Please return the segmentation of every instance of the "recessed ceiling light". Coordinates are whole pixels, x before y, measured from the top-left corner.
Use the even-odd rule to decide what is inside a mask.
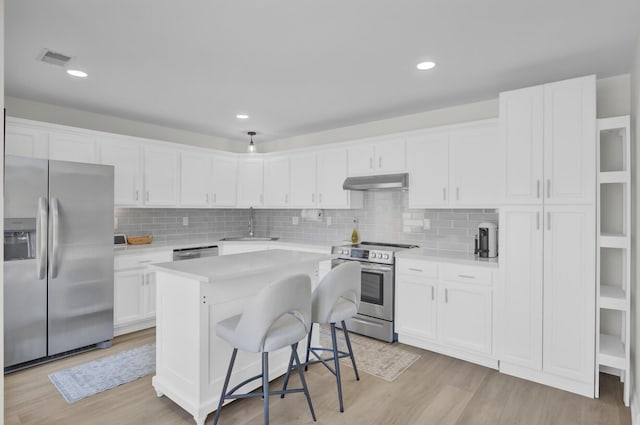
[[[85,72],[80,70],[70,69],[66,72],[70,75],[81,78],[85,78],[89,75]]]
[[[241,119],[248,119],[249,117],[249,115],[245,114],[238,114],[237,113],[236,118]]]
[[[425,61],[427,62],[422,62],[418,64],[417,65],[417,69],[422,70],[429,70],[435,67],[436,66],[435,62],[429,61]]]

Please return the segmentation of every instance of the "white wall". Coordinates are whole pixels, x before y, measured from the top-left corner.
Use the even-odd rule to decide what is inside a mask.
[[[637,202],[640,197],[640,174],[637,169],[640,164],[640,150],[637,145],[640,128],[640,36],[636,44],[633,69],[631,75],[631,119],[632,141],[632,198],[632,215],[634,219],[632,225],[632,247],[633,251],[632,273],[634,278],[632,284],[632,333],[631,356],[632,384],[632,424],[640,424],[640,395],[638,390],[640,381],[640,317],[637,312],[640,307],[640,292],[636,286],[640,279],[640,269],[638,265],[640,258],[640,240],[637,236],[638,223],[640,222],[640,210],[637,206]]]
[[[49,104],[7,96],[5,100],[8,116],[95,130],[147,138],[235,152],[246,152],[246,144],[218,137],[140,122]]]
[[[4,0],[0,0],[0,93],[0,110],[4,110]],[[4,315],[3,307],[4,303],[3,298],[3,262],[0,262],[0,365],[4,366],[4,325],[3,321]],[[0,412],[4,412],[4,374],[0,372]],[[0,188],[4,188],[3,176],[4,178],[4,161],[0,161]],[[0,234],[4,234],[4,219],[3,215],[4,209],[3,206],[0,210]],[[0,120],[0,134],[4,135],[4,119]],[[0,147],[0,157],[4,159],[4,140]],[[0,205],[4,206],[3,190],[0,190]],[[0,258],[4,258],[3,248],[4,244],[0,245]],[[4,424],[4,413],[0,417],[0,424]]]

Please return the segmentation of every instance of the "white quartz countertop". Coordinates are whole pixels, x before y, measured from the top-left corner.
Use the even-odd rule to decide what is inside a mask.
[[[272,241],[222,241],[200,240],[183,240],[156,242],[140,245],[132,245],[114,246],[114,255],[143,254],[148,252],[189,248],[228,244],[241,244],[245,245],[258,244],[263,245],[267,244],[274,248],[280,247],[293,248],[297,248],[303,250],[311,250],[330,254],[332,246],[345,244],[345,242],[335,241],[337,242],[322,242],[306,241],[291,239],[279,239]]]
[[[498,257],[494,258],[481,258],[472,254],[461,253],[449,251],[441,251],[432,249],[420,248],[415,248],[411,249],[403,250],[396,253],[396,258],[400,259],[404,258],[453,263],[472,265],[493,268],[497,268],[499,265]]]
[[[292,265],[298,265],[302,263],[318,263],[322,261],[331,260],[334,256],[327,254],[294,251],[278,249],[269,250],[238,254],[234,254],[215,257],[207,257],[183,261],[154,264],[149,266],[150,270],[172,273],[191,279],[211,283],[241,276],[269,272],[275,270],[281,271]]]

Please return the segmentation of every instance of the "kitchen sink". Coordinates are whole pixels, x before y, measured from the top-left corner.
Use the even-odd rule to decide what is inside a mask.
[[[219,240],[222,241],[274,241],[280,239],[277,237],[270,237],[248,236],[244,236],[242,237],[226,237]]]

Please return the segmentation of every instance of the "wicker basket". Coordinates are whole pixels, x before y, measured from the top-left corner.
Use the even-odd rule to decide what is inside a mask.
[[[153,241],[153,236],[151,235],[147,235],[145,236],[139,236],[135,237],[131,236],[127,236],[127,240],[128,244],[135,245],[145,244],[149,244]]]

